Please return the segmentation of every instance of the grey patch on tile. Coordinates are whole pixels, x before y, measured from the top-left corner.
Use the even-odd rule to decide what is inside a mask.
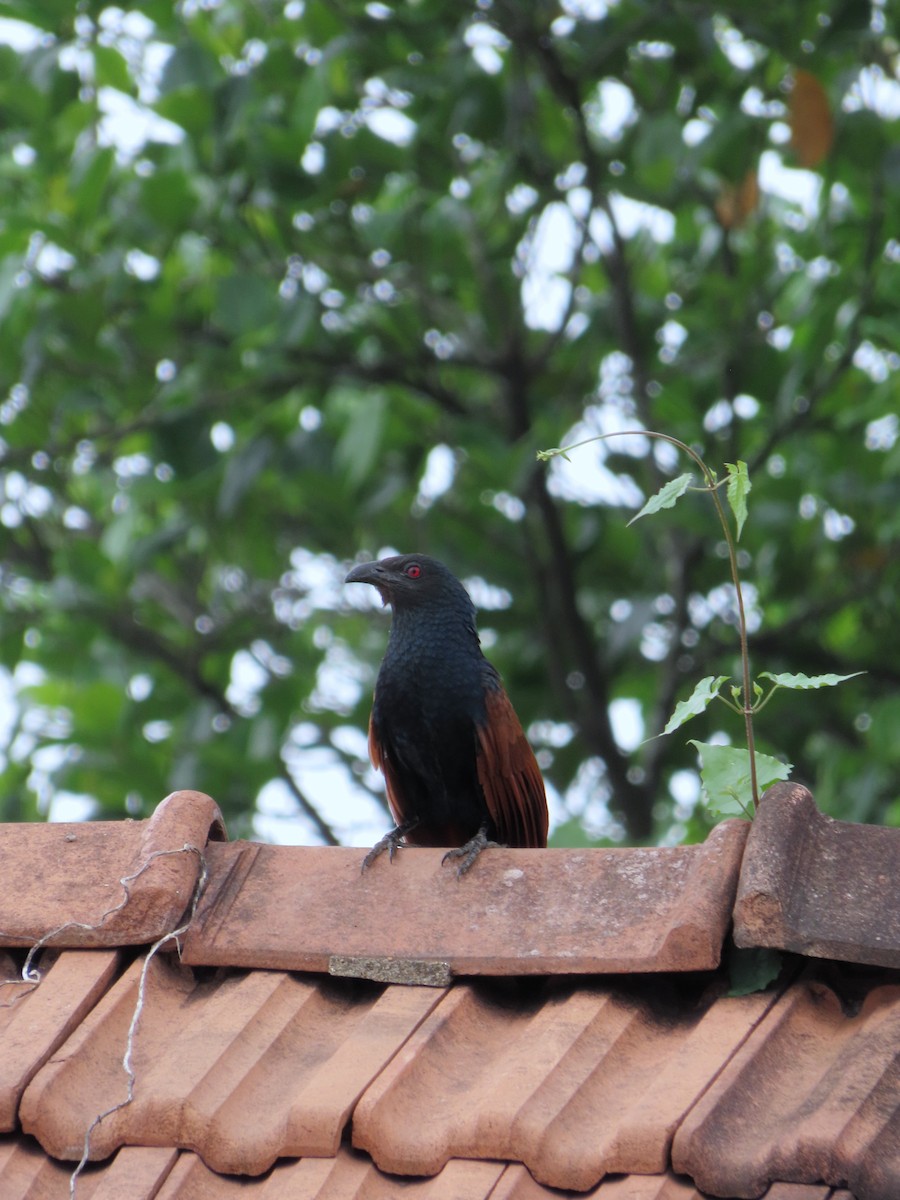
[[[331,976],[362,978],[385,983],[437,987],[448,987],[453,980],[449,962],[440,961],[332,955],[329,959],[328,970]]]

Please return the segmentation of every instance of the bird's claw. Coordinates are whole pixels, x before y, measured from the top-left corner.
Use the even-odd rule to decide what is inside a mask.
[[[459,879],[466,874],[482,851],[488,847],[498,847],[502,844],[488,838],[486,828],[482,827],[475,836],[462,846],[450,850],[443,856],[442,865],[449,860],[462,859],[456,873]]]
[[[395,830],[383,837],[368,851],[363,860],[361,867],[361,872],[364,872],[386,849],[389,854],[389,860],[392,862],[397,850],[400,838],[395,835]]]
[[[419,822],[415,821],[410,821],[396,827],[381,838],[368,852],[364,858],[361,867],[361,874],[387,849],[389,856],[389,861],[392,862],[406,835]]]

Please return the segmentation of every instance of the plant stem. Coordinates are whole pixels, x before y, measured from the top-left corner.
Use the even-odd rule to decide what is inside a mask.
[[[698,466],[704,478],[705,488],[711,495],[725,538],[732,580],[736,596],[742,670],[742,687],[743,703],[739,711],[743,714],[749,755],[751,792],[755,811],[759,805],[758,777],[756,767],[750,665],[747,627],[743,597],[738,568],[735,541],[723,506],[718,491],[719,482],[696,450],[677,438],[661,432],[644,430],[623,430],[615,433],[596,435],[567,447],[538,452],[538,458],[543,461],[558,455],[568,458],[568,451],[595,441],[607,440],[612,437],[632,435],[658,439],[669,443],[688,455]]]
[[[751,679],[747,627],[742,590],[738,570],[736,550],[732,533],[714,481],[710,486],[708,470],[703,465],[703,470],[707,475],[709,488],[725,536],[733,584],[735,591],[737,604],[742,672],[743,714],[750,761],[750,781],[754,810],[758,809],[759,803],[758,783],[755,756],[755,742],[753,724],[753,711],[751,697]]]

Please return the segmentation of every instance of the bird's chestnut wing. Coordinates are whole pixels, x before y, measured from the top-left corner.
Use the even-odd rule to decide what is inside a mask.
[[[489,680],[485,690],[485,723],[477,725],[478,751],[477,772],[490,815],[496,827],[499,840],[513,846],[524,847],[545,847],[547,842],[548,816],[544,784],[536,759],[507,694],[495,676]]]
[[[385,753],[375,722],[375,715],[373,709],[369,724],[368,743],[370,759],[374,768],[384,774],[388,802],[391,814],[397,826],[401,826],[410,814],[406,812],[397,773],[389,754]]]

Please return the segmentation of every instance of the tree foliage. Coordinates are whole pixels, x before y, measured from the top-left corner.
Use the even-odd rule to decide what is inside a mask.
[[[0,86],[0,434],[4,713],[0,817],[35,818],[63,791],[92,798],[96,815],[145,814],[173,787],[195,787],[216,797],[234,834],[248,831],[274,780],[317,839],[358,837],[344,789],[312,795],[314,768],[331,763],[378,810],[379,785],[366,766],[363,732],[385,625],[340,585],[352,556],[418,548],[441,557],[473,584],[490,645],[555,791],[560,840],[702,836],[703,818],[691,809],[697,755],[677,737],[651,739],[701,676],[735,675],[734,599],[714,522],[700,497],[628,528],[631,513],[681,469],[663,445],[634,437],[594,445],[543,465],[534,452],[614,429],[659,429],[699,448],[710,465],[747,462],[754,489],[739,556],[751,606],[753,667],[778,672],[866,674],[833,691],[779,695],[759,718],[759,748],[791,763],[828,812],[900,824],[896,614],[900,581],[898,54],[882,5],[826,0],[816,6],[521,0],[146,2],[129,9],[21,0],[1,7]],[[720,730],[711,709],[696,722],[706,743]]]

